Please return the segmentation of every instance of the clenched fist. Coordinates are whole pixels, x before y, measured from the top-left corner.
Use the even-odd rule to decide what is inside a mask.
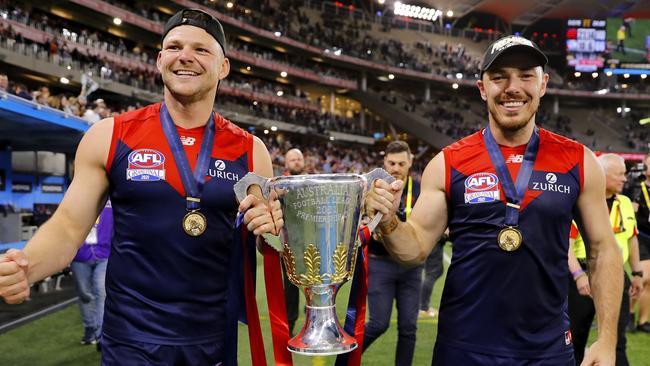
[[[380,224],[388,224],[392,219],[399,206],[400,200],[402,194],[403,184],[402,180],[397,180],[390,184],[383,180],[378,179],[373,182],[373,189],[367,194],[365,202],[366,211],[369,217],[374,217],[379,212],[383,214]]]
[[[28,263],[26,256],[21,250],[11,249],[4,254],[0,256],[0,295],[7,304],[20,304],[29,297],[30,291],[30,287],[27,279]]]

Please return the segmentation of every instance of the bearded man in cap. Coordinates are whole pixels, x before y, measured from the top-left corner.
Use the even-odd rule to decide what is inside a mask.
[[[430,162],[423,173],[420,197],[406,223],[397,220],[395,214],[403,186],[401,180],[390,184],[379,180],[365,201],[370,217],[379,211],[384,215],[380,224],[384,245],[397,260],[406,264],[423,263],[448,225],[453,251],[440,306],[438,331],[432,365],[526,365],[571,366],[575,365],[567,312],[568,274],[567,257],[570,226],[573,215],[590,243],[588,258],[593,296],[598,318],[598,339],[590,348],[582,365],[615,365],[616,328],[622,288],[620,255],[609,224],[604,192],[604,174],[593,153],[581,144],[535,126],[535,117],[549,77],[544,71],[547,58],[534,43],[522,37],[508,36],[494,42],[486,51],[481,66],[481,78],[477,83],[482,99],[487,103],[488,123],[485,128],[447,147]]]
[[[165,26],[157,64],[164,83],[164,101],[130,112],[100,121],[91,127],[79,144],[75,164],[75,176],[59,208],[22,251],[10,251],[0,259],[0,294],[8,303],[20,303],[28,297],[30,284],[64,268],[73,258],[109,196],[114,210],[114,233],[106,276],[106,300],[102,339],[102,365],[220,365],[228,355],[224,348],[227,341],[225,318],[229,318],[229,280],[231,273],[235,216],[238,212],[245,212],[244,223],[255,236],[267,233],[277,234],[283,225],[279,202],[272,200],[270,208],[253,194],[238,204],[232,186],[250,170],[263,177],[272,177],[271,159],[263,143],[213,111],[219,81],[228,75],[230,68],[222,25],[212,15],[197,9],[184,9],[171,17]]]

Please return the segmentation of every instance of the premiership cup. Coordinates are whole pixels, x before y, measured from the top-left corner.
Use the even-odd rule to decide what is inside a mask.
[[[266,240],[279,252],[284,263],[288,279],[295,285],[303,288],[306,299],[306,321],[299,334],[288,341],[288,349],[294,353],[311,356],[322,355],[333,355],[349,352],[357,348],[356,340],[345,332],[340,325],[335,308],[335,299],[338,288],[352,278],[360,245],[357,234],[364,195],[371,187],[374,179],[383,179],[390,183],[395,179],[382,169],[376,169],[366,174],[324,174],[285,176],[268,179],[249,173],[233,187],[240,202],[245,198],[251,185],[260,185],[264,196],[268,198],[271,192],[275,192],[281,204],[284,222],[279,239],[271,235],[265,235]],[[368,226],[371,232],[382,217],[379,213]]]

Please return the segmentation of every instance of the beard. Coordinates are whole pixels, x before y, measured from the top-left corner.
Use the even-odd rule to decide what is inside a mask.
[[[289,171],[290,175],[299,175],[303,174],[304,170],[304,168],[290,168]]]
[[[506,115],[502,120],[499,116],[504,114],[499,112],[496,105],[488,104],[488,111],[492,119],[502,131],[515,132],[520,130],[526,126],[534,118],[539,106],[539,100],[532,99],[529,103],[526,108],[521,111],[518,116],[514,118]]]

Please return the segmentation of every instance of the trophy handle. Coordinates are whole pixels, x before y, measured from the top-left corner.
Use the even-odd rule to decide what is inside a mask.
[[[241,202],[248,194],[248,190],[251,186],[256,185],[260,186],[264,198],[269,199],[270,191],[270,187],[269,185],[270,179],[262,177],[254,173],[249,172],[233,186],[233,189],[237,198]],[[280,253],[283,251],[282,244],[280,237],[267,233],[261,235],[271,247]]]
[[[269,183],[269,179],[260,176],[254,173],[249,172],[240,180],[236,183],[233,187],[237,200],[241,202],[248,194],[248,190],[251,186],[256,185],[260,186],[262,193],[263,197],[267,199],[269,198],[270,190]]]
[[[368,183],[368,190],[370,190],[375,180],[380,179],[385,181],[390,184],[395,181],[395,178],[382,168],[377,168],[363,175],[366,179]],[[383,216],[383,213],[377,213],[367,225],[367,226],[371,233],[375,230],[380,221]]]

